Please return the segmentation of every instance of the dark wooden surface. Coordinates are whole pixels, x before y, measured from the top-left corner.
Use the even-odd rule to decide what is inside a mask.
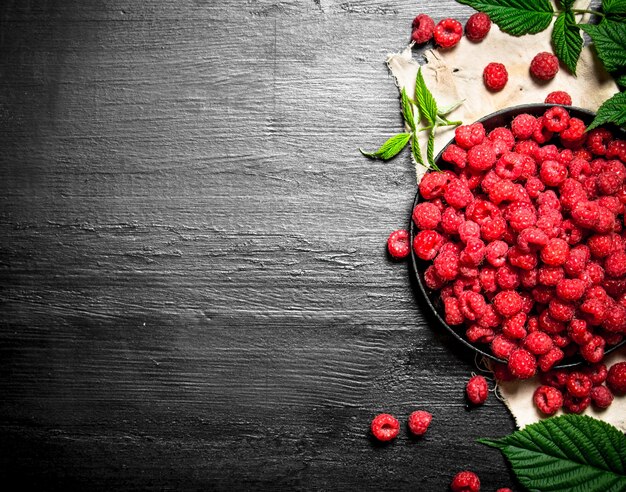
[[[43,490],[203,489],[208,490],[445,490],[455,472],[469,467],[479,473],[486,491],[514,483],[500,453],[475,443],[477,437],[502,435],[515,429],[511,417],[493,394],[484,407],[466,410],[463,387],[474,366],[473,357],[440,334],[411,287],[407,265],[391,263],[384,252],[387,233],[407,224],[415,189],[414,176],[407,154],[389,163],[370,162],[358,154],[357,147],[373,148],[401,127],[396,88],[383,62],[386,54],[406,46],[411,19],[420,11],[466,19],[472,12],[451,0],[249,1],[7,0],[0,7],[0,462],[4,483],[13,478]],[[405,429],[391,446],[376,445],[367,434],[371,417],[386,410],[404,421],[418,407],[434,413],[433,425],[423,440],[410,440]]]

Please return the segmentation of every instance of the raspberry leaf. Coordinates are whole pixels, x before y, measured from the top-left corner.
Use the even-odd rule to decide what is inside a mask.
[[[472,7],[477,10],[488,14],[494,22],[504,31],[515,36],[537,33],[548,28],[553,18],[554,10],[548,0],[457,0],[458,2]]]
[[[464,99],[450,105],[439,108],[437,112],[438,116],[442,117],[447,115],[457,109],[463,104],[465,100]]]
[[[411,131],[415,132],[416,128],[414,117],[413,108],[408,96],[404,87],[403,87],[401,91],[401,99],[403,115],[406,122],[409,126]]]
[[[575,2],[575,0],[561,0],[560,3],[562,8],[566,10],[570,10]]]
[[[412,154],[416,162],[423,166],[425,166],[425,162],[424,162],[419,144],[419,140],[417,134],[413,134],[412,145]]]
[[[607,71],[612,72],[624,67],[626,67],[626,24],[605,19],[599,25],[585,24],[580,24],[579,27],[591,37],[597,52]]]
[[[626,87],[626,75],[623,75],[616,80],[617,84],[621,86],[622,87]]]
[[[576,67],[583,45],[583,40],[573,12],[569,10],[560,13],[555,22],[552,33],[552,40],[557,57],[565,64],[572,74],[576,75]]]
[[[366,152],[361,149],[359,149],[363,155],[373,158],[379,158],[383,160],[388,160],[395,156],[404,148],[411,138],[412,133],[400,133],[387,140],[377,151],[370,153]]]
[[[626,491],[626,436],[616,428],[606,423],[587,416],[575,415],[565,415],[547,419],[527,426],[511,435],[496,439],[479,439],[481,443],[500,449],[510,463],[519,481],[530,490],[562,490],[586,492]]]
[[[416,81],[416,92],[415,96],[421,115],[427,120],[430,125],[434,125],[437,118],[437,104],[431,92],[427,87],[423,77],[421,67],[420,67],[417,74]]]
[[[608,16],[613,16],[622,17],[626,16],[626,0],[604,0],[602,3],[602,9],[604,13]]]
[[[437,167],[434,161],[434,150],[435,136],[435,132],[437,125],[435,124],[429,135],[427,146],[427,157],[430,168],[436,169]]]
[[[616,94],[611,98],[604,102],[600,108],[599,108],[595,118],[587,130],[590,130],[607,123],[612,123],[622,127],[626,127],[626,92],[621,92]]]

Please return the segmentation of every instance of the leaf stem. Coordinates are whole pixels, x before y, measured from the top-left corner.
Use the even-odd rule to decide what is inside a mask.
[[[593,10],[581,9],[571,9],[572,13],[583,14],[587,13],[600,16],[601,17],[605,17],[605,14],[601,12]]]

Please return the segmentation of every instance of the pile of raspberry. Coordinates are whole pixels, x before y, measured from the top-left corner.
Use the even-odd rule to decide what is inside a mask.
[[[626,200],[626,143],[604,127],[586,132],[586,125],[561,106],[553,106],[538,117],[528,114],[517,115],[508,127],[496,128],[487,134],[481,123],[457,127],[455,141],[444,150],[442,157],[450,166],[450,170],[426,173],[418,188],[423,199],[413,210],[413,219],[418,229],[412,247],[417,257],[432,263],[425,269],[424,280],[429,289],[439,291],[446,322],[450,325],[464,325],[466,338],[472,343],[483,344],[497,358],[507,361],[506,369],[514,379],[527,379],[539,372],[546,373],[565,358],[578,354],[591,365],[603,361],[605,349],[622,341],[626,331],[626,230],[623,225]]]

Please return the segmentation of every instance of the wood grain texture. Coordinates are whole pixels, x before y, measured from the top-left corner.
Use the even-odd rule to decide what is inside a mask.
[[[407,223],[416,186],[407,154],[388,163],[371,162],[358,155],[357,147],[374,148],[401,126],[397,90],[382,61],[387,53],[405,47],[417,5],[406,1],[148,0],[143,2],[52,0],[41,2],[11,0],[0,5],[0,291],[0,466],[4,476],[44,490],[208,489],[213,490],[445,490],[455,472],[467,468],[478,471],[486,491],[514,484],[501,454],[474,443],[477,437],[502,435],[515,429],[511,417],[493,395],[483,408],[465,409],[463,386],[474,366],[473,358],[440,333],[413,290],[406,265],[390,262],[383,249],[388,232]],[[389,411],[404,420],[416,408],[428,409],[436,416],[424,440],[409,439],[405,432],[390,446],[379,446],[368,437],[369,420],[378,412]],[[426,0],[418,8],[436,17],[467,18],[472,11],[451,0]]]

